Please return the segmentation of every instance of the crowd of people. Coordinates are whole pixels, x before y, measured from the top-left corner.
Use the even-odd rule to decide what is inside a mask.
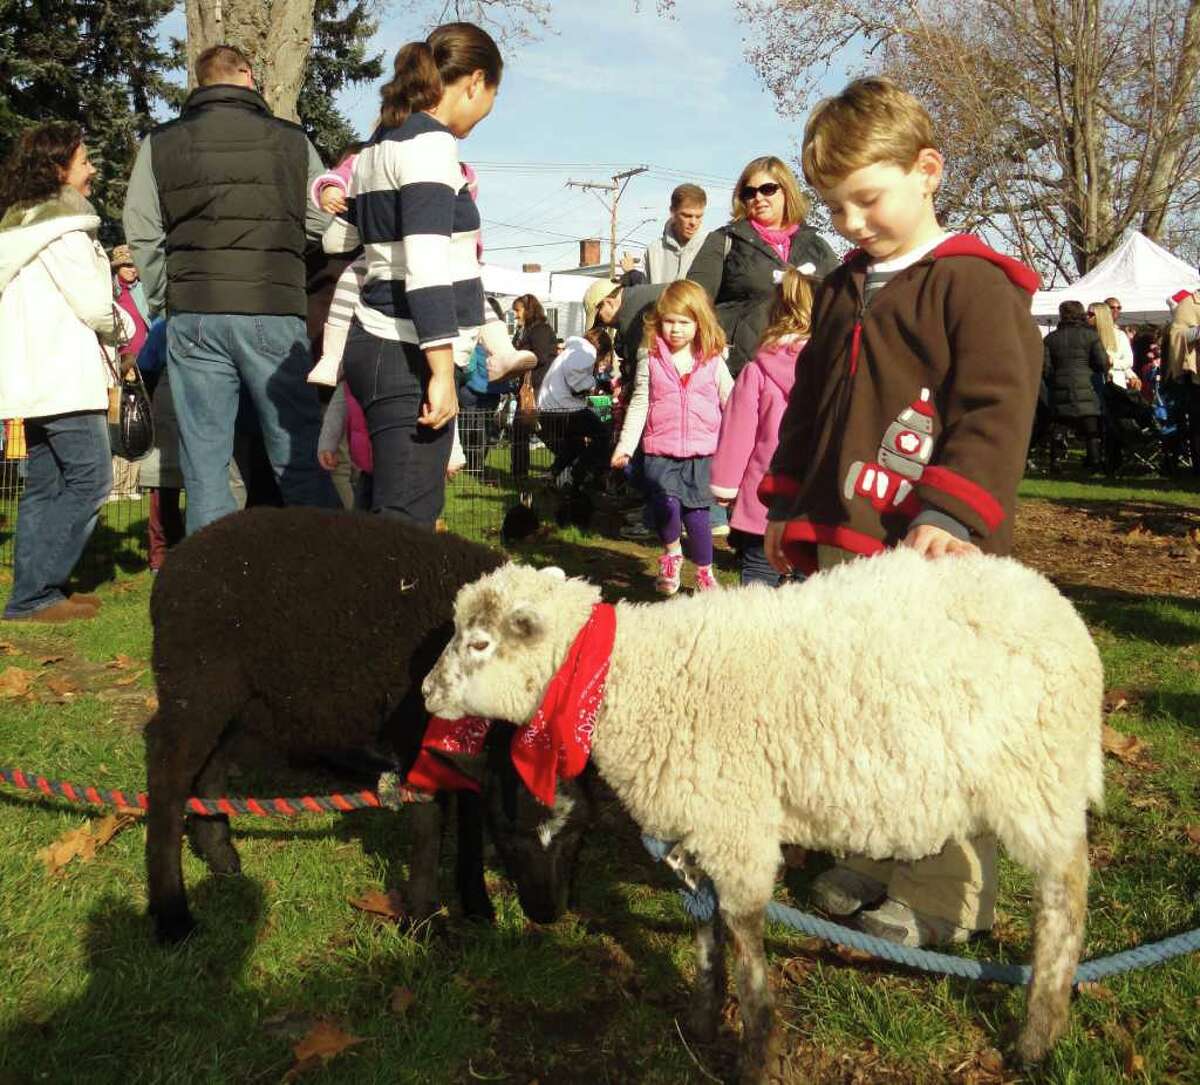
[[[752,159],[737,178],[727,224],[703,233],[707,195],[695,184],[675,189],[662,237],[650,247],[643,278],[596,282],[584,300],[585,331],[560,345],[536,296],[515,299],[516,341],[483,291],[477,182],[457,146],[493,109],[504,66],[494,41],[476,25],[453,22],[399,51],[374,136],[327,171],[299,128],[272,116],[240,51],[221,45],[202,53],[182,113],[144,139],[131,175],[123,223],[127,245],[105,256],[88,196],[94,172],[79,128],[53,122],[25,132],[5,170],[0,198],[0,414],[23,418],[28,463],[6,619],[61,621],[91,618],[99,602],[69,589],[71,572],[114,484],[107,420],[111,384],[135,363],[153,379],[158,458],[140,465],[141,484],[151,487],[156,564],[173,541],[232,511],[231,461],[238,461],[252,500],[335,508],[344,439],[357,476],[353,505],[433,529],[456,464],[481,464],[487,441],[455,433],[459,406],[488,410],[516,383],[512,472],[525,475],[539,408],[568,420],[546,434],[557,475],[594,480],[614,468],[644,497],[643,517],[662,545],[654,586],[665,596],[679,591],[688,559],[697,591],[714,591],[713,535],[728,508],[743,582],[777,584],[901,545],[935,560],[966,552],[1009,553],[1016,494],[1039,398],[1053,428],[1077,430],[1094,465],[1101,453],[1107,387],[1138,398],[1161,385],[1156,345],[1118,330],[1119,303],[1064,305],[1060,327],[1043,342],[1029,312],[1037,274],[972,237],[944,230],[934,208],[945,165],[926,109],[889,79],[862,78],[815,108],[804,129],[802,171],[853,250],[841,263],[807,219],[810,206],[789,166],[773,155]],[[995,842],[980,836],[913,863],[849,858],[814,882],[817,903],[880,936],[913,945],[962,941],[992,925],[996,889]],[[1196,296],[1178,301],[1164,356],[1197,462]],[[613,397],[611,423],[592,410],[597,390]]]

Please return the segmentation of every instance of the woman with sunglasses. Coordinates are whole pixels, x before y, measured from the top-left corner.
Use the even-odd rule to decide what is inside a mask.
[[[788,265],[821,279],[838,264],[827,242],[805,221],[810,205],[788,165],[772,155],[753,159],[743,169],[733,192],[731,221],[709,234],[691,266],[688,277],[703,286],[715,303],[717,314],[729,343],[728,367],[734,376],[755,355],[778,286]]]

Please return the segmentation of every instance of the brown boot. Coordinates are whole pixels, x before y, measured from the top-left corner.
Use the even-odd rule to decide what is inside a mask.
[[[94,594],[75,592],[68,597],[70,602],[76,605],[89,607],[95,610],[99,610],[102,605],[102,601],[100,597]]]
[[[60,623],[75,620],[87,620],[92,619],[96,616],[97,610],[89,606],[77,605],[68,599],[64,599],[40,610],[28,614],[6,619],[10,621],[23,621],[43,623]]]

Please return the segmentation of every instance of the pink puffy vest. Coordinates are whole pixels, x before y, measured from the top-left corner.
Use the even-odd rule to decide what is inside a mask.
[[[717,447],[722,413],[718,389],[717,366],[714,359],[699,360],[685,382],[679,375],[664,343],[659,340],[649,355],[649,411],[642,439],[643,450],[648,454],[681,459],[712,455]]]
[[[346,415],[346,433],[351,463],[362,472],[373,473],[373,452],[364,411],[346,384],[344,388]]]

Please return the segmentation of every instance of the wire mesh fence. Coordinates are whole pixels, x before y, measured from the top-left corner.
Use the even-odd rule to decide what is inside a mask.
[[[516,506],[532,506],[543,519],[552,518],[555,510],[570,495],[588,487],[602,488],[611,444],[611,421],[603,421],[597,412],[540,411],[533,419],[517,414],[515,397],[506,397],[487,409],[465,409],[458,414],[459,437],[467,463],[447,485],[443,519],[446,530],[481,541],[499,545],[505,516]],[[139,487],[134,464],[116,463],[114,491],[102,507],[96,527],[76,571],[86,579],[103,579],[116,567],[132,572],[147,565],[150,492]],[[11,441],[0,459],[0,567],[11,568],[25,464],[22,446]],[[244,493],[239,481],[235,486],[235,497]]]

